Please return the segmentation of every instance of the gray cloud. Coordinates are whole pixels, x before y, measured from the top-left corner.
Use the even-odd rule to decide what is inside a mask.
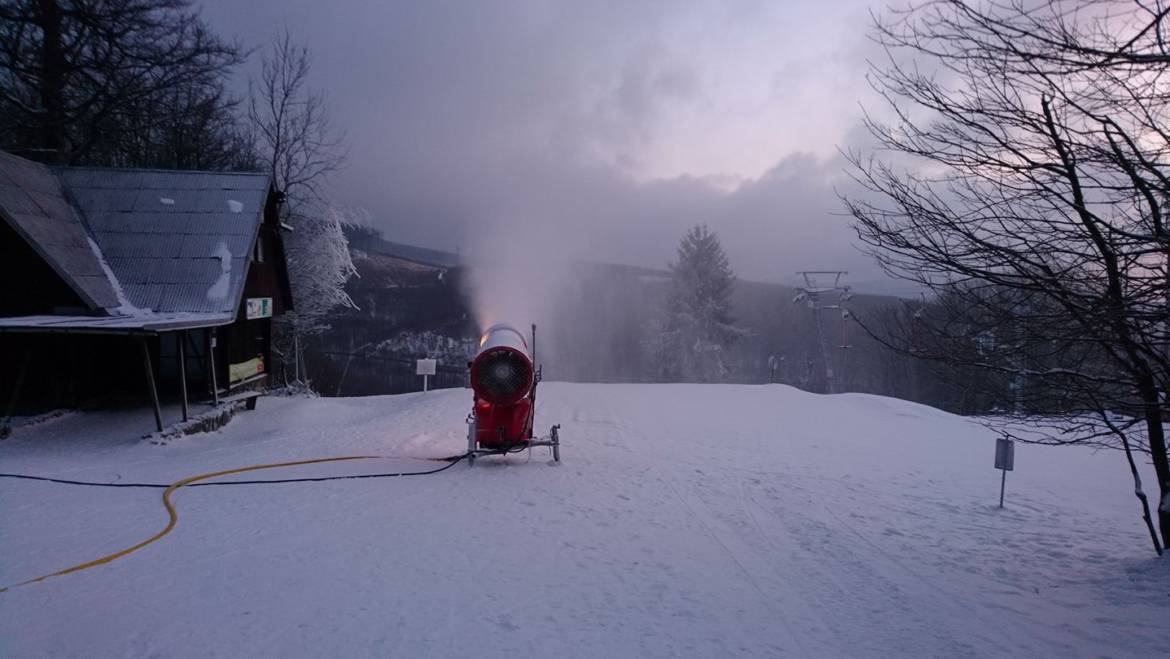
[[[746,278],[789,281],[797,269],[847,268],[859,279],[878,279],[877,268],[857,251],[833,189],[844,182],[842,161],[833,151],[855,128],[863,95],[865,2],[673,2],[601,3],[518,1],[510,2],[322,3],[301,0],[240,3],[204,2],[204,15],[222,32],[259,46],[284,24],[314,50],[314,84],[328,94],[335,119],[353,141],[349,164],[332,186],[339,201],[368,208],[391,239],[448,249],[474,250],[486,232],[511,236],[511,243],[577,258],[665,266],[686,227],[704,221],[720,234],[737,270]]]

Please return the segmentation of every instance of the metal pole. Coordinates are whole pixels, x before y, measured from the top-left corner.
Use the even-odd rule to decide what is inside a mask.
[[[999,507],[1001,510],[1004,506],[1004,495],[1006,479],[1006,469],[1001,469],[1001,491],[1000,496]]]
[[[216,328],[210,328],[208,332],[208,364],[211,380],[213,399],[213,405],[218,406],[219,402],[215,355],[216,333]]]
[[[186,330],[181,330],[176,336],[178,351],[179,372],[180,388],[182,400],[182,418],[184,422],[188,421],[189,415],[189,409],[187,385],[185,362],[186,362],[186,353],[185,346]]]
[[[427,393],[428,391],[428,375],[424,374],[424,386],[423,393]]]
[[[297,383],[301,382],[301,354],[299,344],[299,334],[294,330],[293,346],[294,352],[294,378]]]
[[[144,336],[140,341],[147,381],[152,402],[157,429],[160,433],[163,431],[161,408],[155,383],[149,351],[146,338]]]

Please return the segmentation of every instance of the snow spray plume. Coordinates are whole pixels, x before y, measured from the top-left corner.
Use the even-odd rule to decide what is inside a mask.
[[[635,378],[639,368],[640,332],[646,320],[641,317],[653,307],[630,302],[637,299],[638,287],[614,280],[611,271],[595,264],[606,256],[594,253],[586,246],[586,229],[570,222],[539,222],[511,219],[491,223],[491,229],[478,232],[469,260],[468,293],[481,330],[502,321],[527,333],[530,323],[538,324],[538,359],[550,379],[598,381]]]
[[[566,288],[570,276],[565,251],[559,248],[550,226],[516,221],[493,222],[493,229],[478,237],[470,256],[470,275],[467,279],[468,292],[480,331],[496,323],[507,323],[525,332],[531,322],[543,325],[551,320],[555,300]]]

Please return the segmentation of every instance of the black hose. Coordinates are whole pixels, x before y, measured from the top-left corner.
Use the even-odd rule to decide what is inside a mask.
[[[444,459],[449,463],[436,469],[417,472],[394,472],[339,476],[278,479],[193,483],[184,487],[223,486],[313,482],[413,476],[421,476],[435,474],[450,468],[471,455],[469,453]],[[105,483],[54,478],[31,475],[0,473],[0,478],[7,478],[38,481],[72,485],[123,488],[151,488],[164,489],[170,487],[171,483]]]

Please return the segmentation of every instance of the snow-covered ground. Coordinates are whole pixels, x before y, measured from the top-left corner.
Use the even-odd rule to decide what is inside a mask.
[[[993,435],[974,423],[920,405],[863,395],[817,396],[780,386],[584,385],[553,383],[542,387],[538,422],[563,424],[563,464],[551,466],[546,452],[482,460],[427,477],[188,489],[177,492],[178,526],[169,536],[113,563],[0,593],[0,654],[7,656],[698,656],[1142,656],[1164,654],[1170,646],[1170,561],[1156,559],[1147,546],[1121,454],[1019,445],[1004,511],[996,508],[1000,474],[992,468]],[[0,470],[80,479],[170,481],[211,470],[302,458],[371,453],[396,457],[244,474],[241,479],[434,468],[429,459],[463,451],[469,392],[448,391],[356,399],[266,399],[221,431],[157,447],[138,440],[147,416],[77,414],[46,421],[0,442]],[[14,583],[126,547],[161,529],[166,521],[158,490],[102,489],[0,479],[0,584]]]

